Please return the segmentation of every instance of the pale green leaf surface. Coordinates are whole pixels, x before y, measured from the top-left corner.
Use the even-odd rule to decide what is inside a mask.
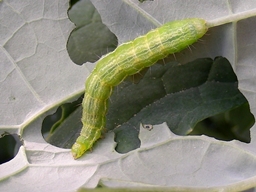
[[[0,191],[35,191],[73,191],[82,186],[87,187],[95,187],[100,180],[102,186],[121,187],[137,186],[141,187],[164,186],[192,189],[196,188],[228,189],[241,190],[256,186],[256,138],[255,125],[251,130],[251,144],[245,144],[237,141],[225,142],[202,136],[177,136],[170,132],[166,124],[156,125],[152,131],[141,129],[140,138],[142,144],[140,148],[125,154],[118,154],[115,150],[114,136],[111,132],[95,146],[92,152],[75,161],[71,156],[69,149],[60,149],[45,142],[41,133],[41,125],[44,117],[55,112],[56,108],[59,104],[70,100],[82,93],[85,80],[93,66],[78,66],[71,62],[66,51],[66,44],[70,31],[75,27],[67,18],[68,1],[61,0],[45,1],[34,0],[20,1],[2,0],[0,4],[0,90],[0,132],[19,133],[24,141],[24,145],[14,159],[0,166]],[[120,43],[132,39],[165,22],[190,17],[201,17],[207,20],[212,20],[242,12],[246,12],[256,8],[256,1],[204,1],[200,0],[194,1],[146,1],[142,3],[136,0],[129,1],[111,0],[107,1],[93,0],[94,4],[99,12],[103,21],[118,38]],[[189,50],[176,55],[178,62],[185,62],[201,57],[214,57],[220,55],[226,57],[232,63],[239,80],[239,88],[249,101],[252,113],[256,115],[256,86],[255,56],[256,44],[256,18],[252,17],[235,23],[231,23],[211,29],[203,39]]]

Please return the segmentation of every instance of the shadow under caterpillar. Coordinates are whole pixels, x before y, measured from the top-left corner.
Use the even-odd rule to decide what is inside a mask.
[[[194,43],[205,34],[208,29],[205,20],[198,18],[192,18],[190,19],[180,20],[167,23],[158,28],[150,31],[146,34],[119,46],[112,52],[104,56],[98,61],[96,66],[86,81],[84,98],[82,104],[83,110],[82,121],[83,127],[79,136],[73,145],[71,151],[74,159],[81,157],[86,151],[90,149],[93,145],[100,137],[105,128],[106,120],[106,116],[108,105],[108,100],[112,92],[113,87],[121,83],[126,77],[137,73],[144,68],[152,65],[157,61],[164,58],[169,55],[180,51],[186,48],[190,45]]]

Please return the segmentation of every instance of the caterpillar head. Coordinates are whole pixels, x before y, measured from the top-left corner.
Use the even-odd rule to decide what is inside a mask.
[[[71,151],[72,155],[74,159],[77,159],[83,155],[86,151],[92,147],[92,143],[91,141],[87,141],[83,138],[85,137],[79,136],[77,140],[73,145]]]

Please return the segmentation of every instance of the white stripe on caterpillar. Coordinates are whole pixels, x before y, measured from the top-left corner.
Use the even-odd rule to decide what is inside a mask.
[[[119,46],[112,52],[108,54],[99,60],[95,68],[86,81],[84,98],[82,103],[83,111],[82,119],[83,127],[79,136],[73,146],[71,151],[74,159],[81,157],[100,137],[105,128],[106,115],[107,111],[108,100],[112,92],[113,87],[121,83],[127,76],[135,74],[142,70],[144,68],[153,65],[156,61],[165,57],[170,54],[178,52],[186,48],[195,42],[205,34],[208,29],[205,20],[198,18],[191,18],[191,19],[169,22],[160,27],[150,31],[145,35],[139,37],[132,41],[123,44]]]

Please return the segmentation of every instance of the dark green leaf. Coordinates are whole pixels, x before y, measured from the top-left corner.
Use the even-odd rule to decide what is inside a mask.
[[[73,62],[80,65],[86,62],[95,62],[103,55],[114,50],[117,44],[117,39],[114,34],[110,32],[110,31],[101,21],[100,16],[97,11],[89,0],[85,1],[80,1],[75,4],[69,11],[69,16],[71,21],[76,25],[76,29],[74,29],[71,33],[67,44],[67,48],[69,55]]]
[[[160,124],[166,122],[168,126],[174,133],[179,135],[198,134],[203,134],[223,140],[229,140],[236,139],[245,142],[250,142],[250,128],[254,123],[254,117],[250,112],[248,102],[238,89],[238,84],[237,79],[228,60],[219,56],[214,60],[208,58],[204,59],[198,59],[187,64],[169,63],[165,65],[155,65],[150,68],[142,80],[137,84],[127,81],[125,81],[115,88],[114,92],[110,99],[106,128],[114,131],[116,135],[115,139],[118,144],[116,148],[118,152],[127,152],[140,146],[140,141],[138,137],[140,123],[150,125]],[[71,147],[79,133],[82,126],[80,122],[81,114],[81,106],[79,109],[72,113],[66,118],[62,122],[59,128],[53,134],[48,140],[60,146]],[[211,126],[206,127],[208,121]]]

